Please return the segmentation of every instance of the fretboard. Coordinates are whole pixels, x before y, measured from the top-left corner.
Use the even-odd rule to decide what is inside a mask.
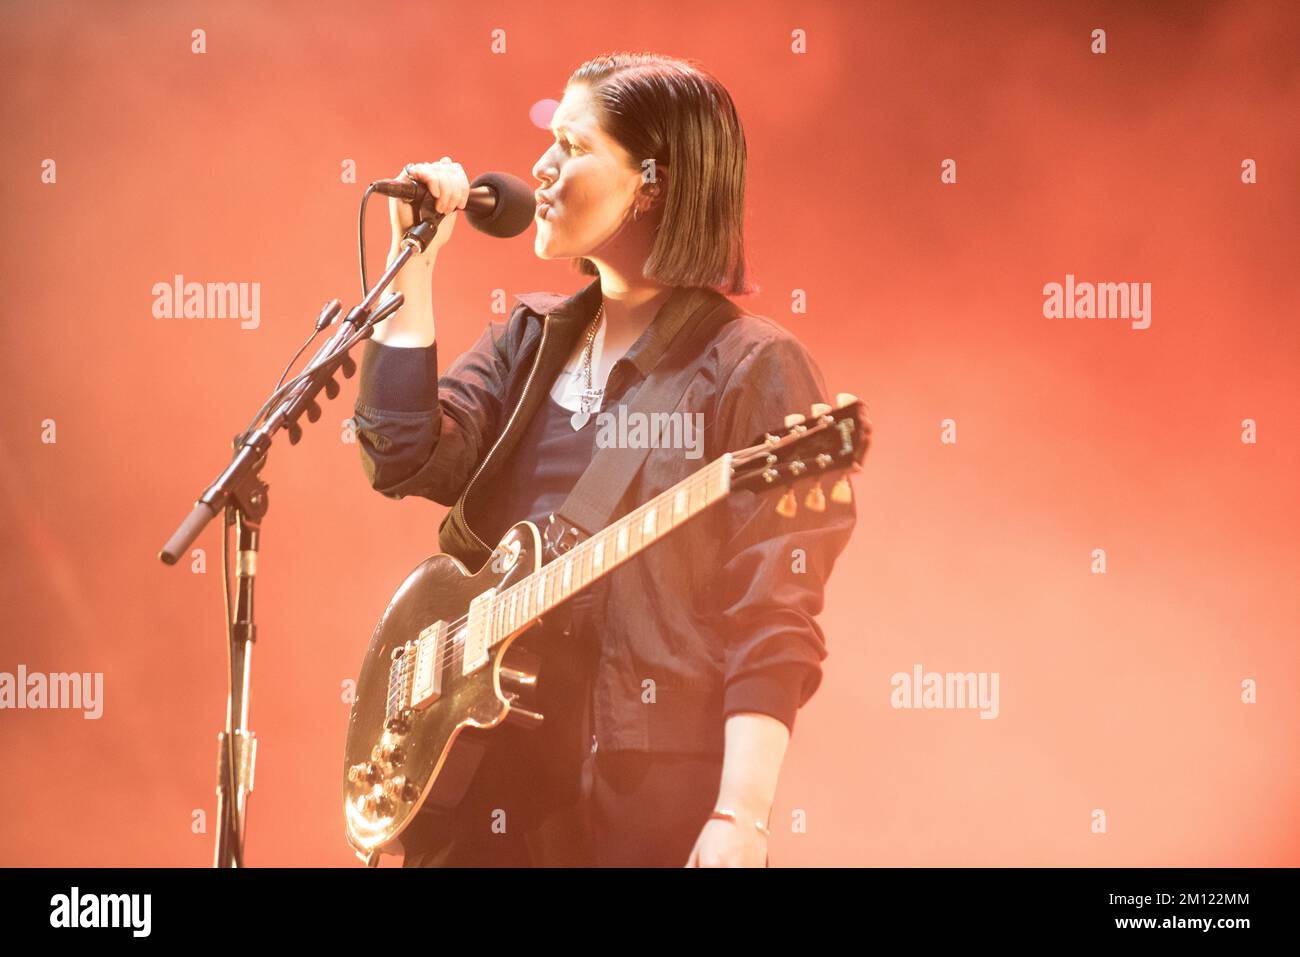
[[[560,604],[730,493],[731,454],[727,453],[578,544],[542,568],[492,596],[481,610],[486,633],[482,637],[490,648]]]

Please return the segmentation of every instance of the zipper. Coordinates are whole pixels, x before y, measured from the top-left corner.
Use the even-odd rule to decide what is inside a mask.
[[[539,365],[549,326],[550,313],[543,316],[543,328],[542,337],[537,349],[532,368],[526,380],[518,402],[497,439],[470,479],[456,506],[461,523],[473,538],[487,551],[491,552],[492,548],[478,536],[468,524],[465,510],[472,484],[482,472],[494,452],[506,435],[525,400],[530,386]]]

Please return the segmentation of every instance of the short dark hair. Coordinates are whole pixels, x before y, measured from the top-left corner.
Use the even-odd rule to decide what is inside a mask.
[[[725,295],[746,295],[758,291],[747,274],[743,235],[746,145],[742,126],[729,93],[717,79],[690,60],[651,53],[615,52],[590,59],[573,72],[566,85],[583,84],[589,89],[603,131],[640,163],[650,158],[668,171],[660,223],[642,275],[670,286],[710,287]],[[586,257],[574,260],[580,272],[595,276],[597,269]]]

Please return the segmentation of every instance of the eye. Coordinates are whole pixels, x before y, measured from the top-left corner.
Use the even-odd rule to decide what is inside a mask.
[[[561,139],[557,138],[557,143],[564,149],[569,152],[574,153],[580,152],[581,148],[574,144]]]

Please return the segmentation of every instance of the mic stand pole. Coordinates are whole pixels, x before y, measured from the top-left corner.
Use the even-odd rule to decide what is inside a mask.
[[[266,461],[274,434],[287,427],[291,444],[297,444],[303,432],[298,420],[305,411],[310,422],[318,421],[322,411],[314,398],[323,388],[331,399],[340,391],[332,373],[341,365],[346,378],[356,371],[348,351],[372,334],[374,326],[400,308],[404,297],[399,293],[387,297],[372,315],[372,308],[384,289],[412,256],[425,250],[443,216],[436,214],[406,231],[397,257],[316,355],[311,364],[285,387],[277,390],[263,408],[275,401],[281,402],[254,431],[235,436],[233,461],[202,495],[158,555],[165,564],[174,565],[220,509],[225,509],[225,526],[234,525],[237,531],[237,603],[233,621],[227,616],[230,662],[230,681],[225,730],[219,734],[217,789],[219,825],[214,858],[214,867],[242,867],[248,794],[253,790],[256,738],[248,728],[251,644],[256,638],[253,595],[262,520],[269,507],[269,486],[258,476]],[[336,299],[327,305],[316,322],[318,330],[328,326],[341,310]],[[223,530],[223,561],[227,533]]]

